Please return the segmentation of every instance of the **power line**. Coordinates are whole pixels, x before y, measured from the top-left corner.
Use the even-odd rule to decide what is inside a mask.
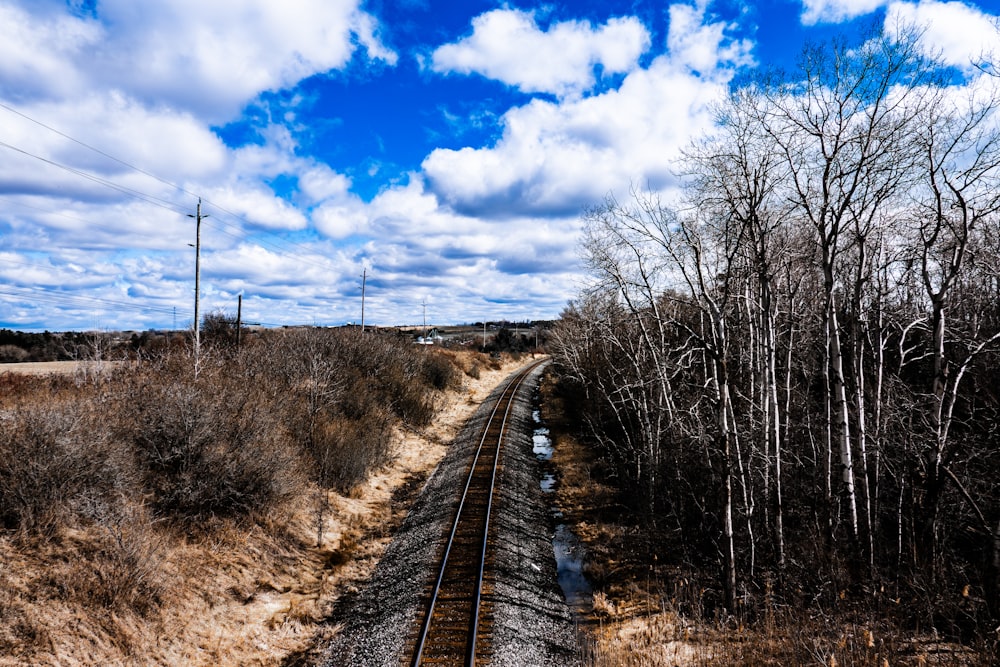
[[[251,221],[202,196],[195,194],[176,184],[69,135],[1,102],[0,107],[10,112],[115,162],[158,181],[192,197],[199,197],[204,203],[251,227]],[[333,267],[329,262],[323,263],[312,261],[309,257],[290,252],[289,248],[296,247],[310,255],[315,254],[313,250],[299,243],[288,241],[276,242],[263,239],[255,239],[256,244],[269,246],[280,254],[296,258],[320,268],[328,269]],[[246,230],[220,222],[218,224],[208,223],[208,225],[240,240],[247,237]],[[103,180],[54,162],[53,164],[99,182]],[[143,195],[168,204],[172,210],[186,214],[186,210],[178,210],[174,204],[150,195]],[[0,145],[4,145],[44,161],[49,161],[0,141]],[[220,229],[220,226],[226,226],[236,229],[244,235],[240,236]],[[108,181],[104,181],[105,184],[119,191],[125,186],[118,186]]]
[[[2,141],[0,141],[1,146],[69,172],[91,181],[132,197],[139,199],[148,203],[174,212],[183,213],[184,209],[178,205],[168,201],[113,182],[95,175],[38,155],[26,150]]]
[[[1,102],[0,107],[75,143],[99,154],[111,160],[129,168],[137,172],[145,175],[186,194],[196,196],[186,190],[182,187],[110,154],[82,141],[71,136]]]
[[[118,309],[125,309],[143,312],[152,312],[166,314],[173,314],[173,307],[150,305],[141,305],[135,302],[131,302],[104,298],[70,294],[41,288],[22,288],[0,287],[0,295],[31,299],[38,302],[87,308],[95,305],[112,306]]]

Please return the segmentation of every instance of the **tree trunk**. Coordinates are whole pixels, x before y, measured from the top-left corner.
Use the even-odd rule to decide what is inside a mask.
[[[988,608],[993,619],[1000,620],[1000,522],[998,522],[996,529],[993,531],[990,558],[986,573],[985,582],[985,591]]]
[[[847,504],[852,534],[856,544],[859,534],[857,505],[855,489],[851,444],[850,425],[841,347],[840,329],[835,299],[831,293],[828,319],[830,330],[830,355],[832,375],[832,387],[834,403],[834,417],[836,422],[839,446],[842,488],[842,493]]]

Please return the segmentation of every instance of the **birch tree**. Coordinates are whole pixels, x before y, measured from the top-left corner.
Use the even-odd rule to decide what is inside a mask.
[[[912,160],[905,152],[919,105],[917,98],[927,70],[922,65],[914,35],[875,34],[856,49],[837,42],[831,49],[819,46],[805,50],[801,65],[802,80],[763,89],[769,101],[759,119],[784,157],[792,196],[798,212],[813,231],[824,296],[822,317],[826,403],[826,451],[839,453],[841,496],[854,546],[861,546],[853,444],[847,370],[843,359],[844,337],[840,318],[845,282],[837,271],[838,261],[850,242],[849,231],[851,223],[866,224],[895,193],[905,175],[905,165]]]
[[[916,246],[920,278],[929,307],[931,372],[928,413],[930,438],[922,464],[925,480],[923,504],[924,530],[922,543],[927,547],[929,560],[933,563],[939,540],[938,509],[943,489],[951,477],[948,466],[955,451],[950,434],[963,379],[977,357],[1000,339],[1000,332],[983,331],[981,319],[976,315],[964,324],[961,341],[949,316],[956,292],[968,275],[971,261],[977,252],[984,225],[997,225],[1000,200],[1000,95],[993,89],[964,99],[943,99],[929,109],[925,129],[919,136],[923,157],[923,180],[917,192],[917,233]]]
[[[729,237],[734,235],[737,241],[733,259],[740,258],[746,283],[745,299],[749,339],[756,342],[750,349],[751,377],[758,378],[748,393],[754,402],[749,411],[759,414],[763,456],[767,463],[764,470],[765,494],[773,508],[774,543],[779,567],[783,569],[785,561],[782,492],[782,439],[783,415],[779,398],[778,325],[777,275],[789,257],[787,239],[791,209],[780,191],[786,172],[782,157],[756,120],[760,115],[760,99],[748,91],[735,91],[716,113],[717,133],[688,152],[685,161],[686,172],[692,178],[689,196],[694,207],[708,211],[718,219],[728,219]],[[727,275],[731,277],[737,267],[727,266]]]

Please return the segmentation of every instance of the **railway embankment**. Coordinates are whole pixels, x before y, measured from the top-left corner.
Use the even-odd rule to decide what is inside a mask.
[[[572,619],[558,586],[551,538],[552,518],[539,485],[540,472],[532,448],[531,396],[541,371],[535,370],[515,399],[510,415],[495,499],[493,549],[491,654],[495,665],[572,665],[578,663]],[[364,590],[352,602],[341,604],[329,622],[342,627],[317,664],[370,666],[399,665],[406,656],[424,612],[426,592],[438,572],[440,555],[458,505],[464,479],[502,385],[484,402],[449,446],[449,451],[424,486]]]

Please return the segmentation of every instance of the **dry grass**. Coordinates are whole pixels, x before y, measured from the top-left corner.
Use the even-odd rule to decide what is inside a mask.
[[[290,655],[301,654],[319,638],[337,631],[322,623],[340,599],[357,591],[370,575],[389,540],[391,527],[401,520],[407,508],[398,502],[400,489],[426,477],[441,458],[448,443],[477,404],[513,365],[509,363],[500,370],[483,370],[479,381],[466,377],[460,388],[443,367],[430,368],[430,382],[451,387],[434,398],[436,418],[425,426],[397,423],[388,429],[391,454],[382,466],[340,491],[322,487],[307,477],[298,480],[295,494],[250,517],[208,516],[201,505],[182,522],[155,502],[159,489],[142,481],[151,464],[140,458],[114,463],[123,483],[146,488],[143,497],[112,486],[98,494],[65,492],[48,501],[59,512],[36,512],[37,523],[30,527],[15,516],[6,531],[0,531],[0,665],[279,665]],[[9,393],[0,398],[0,414],[9,415],[46,401],[55,406],[80,383],[72,377],[11,380],[8,374],[6,384],[35,399],[15,402]],[[54,451],[90,460],[71,437],[41,433]],[[198,427],[200,411],[176,409],[181,417],[160,414],[151,424]],[[258,442],[239,418],[222,444]],[[413,396],[400,396],[400,410],[424,409]],[[489,362],[473,355],[456,359],[460,369]],[[179,407],[214,406],[208,401],[178,402]],[[72,464],[53,471],[57,477],[73,469]],[[248,407],[247,417],[259,414]]]
[[[115,361],[101,361],[86,360],[82,361],[19,362],[0,364],[0,373],[5,373],[43,376],[56,374],[61,375],[92,375],[108,369],[122,366],[125,362]]]

